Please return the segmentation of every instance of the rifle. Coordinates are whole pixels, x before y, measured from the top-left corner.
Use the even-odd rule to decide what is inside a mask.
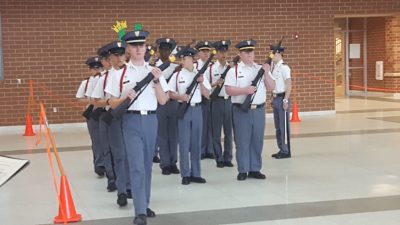
[[[91,117],[93,112],[94,106],[93,104],[90,104],[82,114],[82,116],[86,118],[88,121]],[[90,78],[90,77],[88,77],[87,80],[88,83]],[[86,89],[85,87],[85,91],[86,93]]]
[[[197,88],[198,84],[197,80],[201,74],[205,74],[204,73],[215,54],[215,52],[212,52],[210,56],[202,67],[198,72],[193,79],[191,83],[187,88],[185,94],[190,95],[190,99],[187,101],[183,102],[180,104],[179,104],[177,113],[178,117],[178,118],[182,119],[184,115],[188,108],[189,104],[188,104],[191,100],[194,94],[194,90]],[[193,95],[192,93],[193,90]]]
[[[102,113],[105,112],[105,109],[100,107],[101,108],[97,108],[92,112],[91,117],[93,119],[96,121],[99,121],[99,119]]]
[[[153,80],[154,76],[150,71],[147,76],[137,83],[135,87],[133,89],[137,94],[135,98],[131,100],[131,99],[127,98],[119,105],[114,109],[112,110],[107,111],[101,119],[108,124],[110,124],[113,118],[121,118],[122,116],[127,110],[137,99],[141,94],[145,88],[149,85],[149,83]],[[170,63],[169,59],[162,64],[158,67],[162,71],[169,67]]]
[[[221,90],[224,84],[225,78],[227,74],[231,67],[231,65],[228,65],[224,72],[221,75],[220,79],[224,80],[222,85],[215,88],[210,95],[210,98],[213,100],[217,98],[218,97]],[[235,65],[239,62],[240,58],[240,57],[238,54],[232,61],[234,64]]]
[[[87,108],[82,114],[82,116],[86,118],[88,120],[90,119],[93,112],[94,106],[95,105],[90,104]]]
[[[182,68],[182,67],[183,66],[179,65],[176,67],[175,68],[171,75],[167,80],[166,78],[166,82],[169,83],[170,79],[171,79],[173,74],[180,71]]]
[[[257,88],[253,94],[251,94],[247,95],[246,98],[240,107],[243,111],[248,112],[249,109],[255,95],[257,91]],[[262,67],[258,72],[256,76],[251,83],[251,86],[255,86],[255,88],[263,76],[265,72],[265,71]],[[267,63],[270,65],[271,65],[273,56],[281,46],[282,40],[283,42],[284,37],[281,38],[281,39],[276,46],[276,47],[268,57],[265,63]]]

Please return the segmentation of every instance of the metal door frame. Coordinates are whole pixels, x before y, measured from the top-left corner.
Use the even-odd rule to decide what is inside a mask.
[[[345,37],[346,41],[345,46],[345,95],[348,96],[366,96],[368,92],[368,88],[367,69],[367,17],[362,18],[364,19],[363,30],[349,30],[349,17],[346,17],[346,24]],[[361,67],[350,67],[349,64],[350,59],[349,58],[349,36],[350,32],[363,32],[363,44],[362,42],[363,48],[363,66]],[[352,69],[363,69],[363,87],[364,87],[362,92],[354,91],[350,90],[350,70]]]

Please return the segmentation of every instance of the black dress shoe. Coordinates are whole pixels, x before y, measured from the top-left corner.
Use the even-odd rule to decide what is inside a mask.
[[[112,192],[116,190],[117,190],[117,188],[115,182],[112,182],[108,184],[107,188],[108,192]]]
[[[180,172],[177,166],[176,165],[172,165],[171,167],[170,165],[170,172],[173,174],[179,174]]]
[[[215,159],[215,157],[213,153],[207,153],[205,157],[211,159]]]
[[[204,178],[200,177],[190,177],[190,182],[199,183],[206,183],[206,180]]]
[[[237,176],[237,180],[240,181],[246,180],[247,176],[247,173],[239,173]]]
[[[182,179],[182,183],[181,181],[182,185],[189,185],[190,183],[190,178],[188,177],[183,177]]]
[[[271,155],[271,157],[276,158],[277,155],[282,153],[280,152],[282,151],[278,151],[278,152]]]
[[[139,216],[135,216],[133,223],[133,224],[138,225],[147,225],[147,220],[146,215],[142,214],[137,215]]]
[[[206,158],[206,154],[201,154],[201,160],[205,159]]]
[[[105,171],[106,173],[105,168],[106,167],[96,167],[95,170],[95,172],[98,176],[103,177],[105,176]]]
[[[249,172],[248,176],[249,178],[260,179],[266,179],[266,176],[263,174],[259,172]]]
[[[156,217],[156,215],[154,211],[149,208],[147,208],[146,211],[147,217]]]
[[[154,156],[153,159],[153,163],[160,163],[160,160],[158,156]]]
[[[224,164],[225,167],[233,167],[234,165],[229,161],[225,161]]]
[[[219,168],[223,168],[224,166],[224,162],[217,162],[217,165],[215,165]]]
[[[171,173],[170,169],[168,166],[161,169],[162,170],[162,174],[165,175],[170,175]]]
[[[117,204],[121,207],[126,206],[127,204],[127,195],[124,193],[122,193],[118,195]]]
[[[126,194],[128,199],[132,199],[132,193],[130,189],[127,189]]]
[[[291,155],[290,154],[280,153],[274,158],[279,159],[291,158]]]

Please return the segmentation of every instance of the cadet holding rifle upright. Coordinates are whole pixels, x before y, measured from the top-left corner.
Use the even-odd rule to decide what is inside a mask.
[[[202,107],[203,123],[202,135],[201,154],[201,159],[207,158],[211,159],[215,159],[214,153],[212,135],[211,112],[210,107],[210,100],[202,96],[201,109]],[[197,51],[198,60],[194,62],[195,69],[200,70],[210,55],[212,47],[212,43],[209,41],[199,41],[195,46],[198,52]]]
[[[179,150],[180,168],[183,185],[187,185],[191,182],[200,183],[205,183],[206,181],[201,175],[200,157],[201,153],[201,136],[203,126],[201,104],[201,95],[208,99],[211,87],[208,81],[203,75],[207,67],[213,56],[212,55],[198,72],[194,67],[193,62],[196,50],[187,46],[177,53],[177,57],[181,59],[182,69],[173,75],[169,82],[170,91],[170,97],[178,101],[179,102],[178,111],[178,128]]]
[[[215,63],[211,64],[205,73],[213,89],[211,96],[211,113],[212,131],[213,145],[216,161],[216,165],[218,168],[229,167],[233,167],[232,161],[232,104],[230,96],[226,94],[224,86],[223,86],[225,77],[231,66],[229,64],[226,59],[228,54],[228,50],[231,43],[230,40],[224,40],[222,41],[214,42],[213,46],[217,52],[216,56],[217,60]],[[224,132],[224,148],[222,148],[221,141],[221,131],[222,127]]]
[[[159,147],[160,161],[160,166],[163,175],[175,174],[179,174],[180,172],[176,165],[177,161],[178,142],[177,119],[177,113],[178,101],[170,99],[165,105],[159,105],[157,109],[158,127],[157,144],[156,148]],[[156,66],[160,66],[165,61],[169,60],[169,57],[176,46],[175,40],[168,38],[161,38],[156,41],[158,49],[159,55],[159,59],[155,63]],[[162,75],[166,80],[170,79],[178,65],[172,62],[169,67],[163,71]]]
[[[241,62],[229,71],[225,80],[225,86],[227,94],[232,96],[233,110],[233,123],[236,148],[236,156],[238,167],[238,171],[237,180],[241,181],[248,178],[265,179],[265,175],[261,173],[262,163],[261,155],[263,147],[265,123],[265,109],[266,93],[267,89],[272,90],[274,86],[274,82],[268,72],[264,74],[271,67],[267,64],[263,64],[263,68],[254,62],[254,52],[256,41],[252,40],[245,40],[238,43],[236,47],[239,51]],[[242,110],[242,105],[248,95],[251,95],[251,103],[246,110]],[[254,85],[254,81],[258,74],[262,75],[258,82]]]
[[[94,106],[92,103],[91,96],[93,90],[99,78],[100,73],[103,69],[99,57],[90,57],[85,62],[89,69],[90,77],[83,81],[81,83],[76,95],[80,102],[83,102],[89,104],[83,115],[86,119],[88,129],[92,143],[93,158],[94,164],[94,170],[97,175],[103,177],[105,173],[104,161],[100,142],[99,133],[99,122],[92,118],[91,116],[93,112]]]

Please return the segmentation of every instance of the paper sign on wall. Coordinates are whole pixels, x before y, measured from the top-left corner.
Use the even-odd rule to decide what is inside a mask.
[[[350,47],[349,54],[349,58],[352,59],[360,59],[360,44],[350,44],[349,47]]]

